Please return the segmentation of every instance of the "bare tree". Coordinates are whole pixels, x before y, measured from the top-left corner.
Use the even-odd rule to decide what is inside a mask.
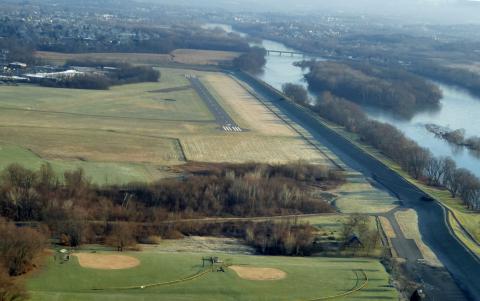
[[[442,184],[442,180],[447,170],[447,161],[448,159],[444,157],[441,158],[431,157],[426,166],[425,170],[425,174],[428,179],[428,182],[430,185],[439,186]]]
[[[127,247],[132,246],[136,244],[134,233],[134,226],[130,224],[126,223],[118,223],[113,225],[109,235],[106,238],[106,244],[117,248],[117,251],[121,252]]]
[[[0,264],[0,301],[17,301],[26,300],[28,297],[24,287],[19,284],[18,282],[14,282],[12,278],[8,274],[6,268]]]
[[[36,257],[42,252],[46,242],[45,237],[39,232],[31,228],[24,227],[22,228],[18,228],[13,224],[0,219],[0,259],[4,261],[3,264],[6,268],[9,274],[14,276],[22,274],[28,271],[31,267]]]

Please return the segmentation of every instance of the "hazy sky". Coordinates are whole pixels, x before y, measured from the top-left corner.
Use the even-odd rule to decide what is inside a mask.
[[[350,14],[378,14],[388,16],[402,17],[406,21],[419,22],[417,21],[459,23],[480,23],[480,0],[197,0],[193,1],[189,0],[155,0],[160,2],[181,3],[188,5],[206,5],[238,10],[253,11],[300,12],[338,12]]]

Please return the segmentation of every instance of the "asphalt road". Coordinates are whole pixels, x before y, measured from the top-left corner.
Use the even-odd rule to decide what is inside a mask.
[[[243,131],[234,121],[213,96],[203,84],[196,76],[190,75],[186,75],[190,82],[193,88],[202,99],[209,109],[214,116],[217,123],[220,125],[221,129],[227,132],[241,132]]]
[[[380,184],[402,200],[404,207],[415,209],[419,217],[419,227],[424,241],[434,252],[442,263],[448,270],[455,280],[456,285],[460,288],[463,294],[455,292],[455,285],[449,282],[448,277],[439,272],[437,276],[434,270],[425,268],[418,270],[420,280],[432,284],[425,288],[434,295],[436,300],[480,300],[480,261],[459,243],[449,228],[446,222],[446,212],[437,202],[424,202],[419,199],[424,194],[411,184],[377,160],[364,152],[347,140],[316,120],[312,114],[300,109],[289,101],[282,100],[279,96],[257,82],[242,74],[238,73],[234,75],[252,87],[260,98],[273,104],[284,114],[294,122],[305,128],[314,138],[327,147],[341,160],[349,167],[362,173],[367,177],[376,179]],[[416,259],[412,258],[412,262]]]

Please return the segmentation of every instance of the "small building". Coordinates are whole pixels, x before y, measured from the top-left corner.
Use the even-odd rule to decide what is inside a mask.
[[[350,248],[358,248],[363,247],[363,243],[361,241],[358,237],[357,235],[353,235],[345,242],[344,246]]]
[[[18,62],[12,62],[8,64],[8,67],[12,69],[23,69],[27,68],[27,64],[26,63]]]

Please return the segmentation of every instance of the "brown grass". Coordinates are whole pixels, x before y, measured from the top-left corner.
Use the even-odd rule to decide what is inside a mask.
[[[416,212],[412,209],[408,209],[407,211],[399,211],[395,213],[395,218],[396,218],[406,239],[414,239],[418,247],[427,263],[433,266],[441,266],[441,263],[431,249],[423,242],[421,234],[418,227],[418,216]]]
[[[173,61],[170,54],[139,53],[64,53],[52,52],[36,51],[35,56],[39,58],[58,65],[63,65],[68,59],[89,60],[114,61],[117,62],[126,62],[134,64],[149,65],[157,65],[163,63],[167,63]]]
[[[299,136],[296,132],[274,114],[234,80],[224,74],[218,73],[212,73],[205,76],[205,80],[218,94],[220,100],[224,102],[227,107],[231,108],[231,115],[240,126],[260,134],[282,136]]]
[[[178,63],[188,64],[203,65],[207,64],[214,65],[218,65],[219,63],[226,62],[230,61],[240,55],[236,52],[220,51],[204,50],[186,49],[178,49],[171,52],[173,60]]]
[[[229,267],[231,269],[235,271],[240,278],[248,280],[261,281],[267,281],[280,280],[285,278],[287,274],[283,271],[278,269],[272,268],[261,268],[257,267],[239,266],[234,265]]]
[[[380,216],[379,219],[381,223],[382,227],[385,232],[386,236],[389,238],[395,238],[396,236],[394,231],[390,222],[386,217]]]
[[[108,270],[115,270],[132,268],[137,266],[141,263],[138,259],[130,256],[122,255],[117,255],[90,253],[77,253],[73,255],[76,256],[80,265],[85,268],[99,269]]]
[[[187,160],[206,162],[225,162],[242,163],[252,161],[270,163],[285,163],[294,161],[303,160],[313,163],[327,164],[321,153],[306,143],[303,139],[294,137],[287,138],[283,137],[257,136],[250,133],[237,134],[225,133],[221,135],[201,136],[189,136],[180,139]]]

